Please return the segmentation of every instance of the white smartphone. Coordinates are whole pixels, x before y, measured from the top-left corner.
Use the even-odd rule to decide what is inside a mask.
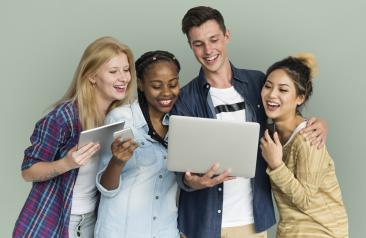
[[[132,129],[130,128],[126,128],[124,129],[113,133],[113,135],[114,139],[119,138],[120,138],[121,143],[122,142],[129,139],[134,139],[134,135]]]

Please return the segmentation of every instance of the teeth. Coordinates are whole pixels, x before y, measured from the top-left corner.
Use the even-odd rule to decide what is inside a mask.
[[[279,106],[279,104],[277,103],[271,102],[266,103],[270,106]]]
[[[169,105],[170,104],[172,100],[160,100],[159,102],[163,105]]]
[[[216,59],[217,57],[217,55],[211,57],[207,57],[206,60],[208,61],[212,61]]]

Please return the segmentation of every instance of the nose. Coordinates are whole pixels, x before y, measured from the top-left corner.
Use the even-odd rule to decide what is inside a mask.
[[[275,89],[273,88],[269,89],[269,90],[268,94],[269,98],[275,98],[277,95],[277,93]]]
[[[120,70],[119,69],[118,74],[117,80],[121,82],[128,83],[130,77],[127,76],[129,76],[129,72],[125,72],[124,70]]]
[[[212,49],[212,44],[210,43],[206,43],[204,49],[205,54],[209,55],[210,53],[211,55]]]
[[[170,88],[168,87],[170,86],[165,85],[167,86],[162,87],[162,92],[160,93],[164,96],[170,96],[171,92]]]

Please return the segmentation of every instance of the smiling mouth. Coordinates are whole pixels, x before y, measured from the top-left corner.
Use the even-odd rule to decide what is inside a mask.
[[[159,104],[161,104],[163,106],[168,106],[174,101],[171,99],[167,100],[158,100]]]
[[[158,104],[163,107],[172,107],[175,102],[176,97],[172,97],[174,98],[167,99],[163,99],[157,100]]]
[[[113,87],[118,91],[124,91],[126,88],[126,86],[124,85],[114,85]]]
[[[275,110],[280,107],[280,104],[274,102],[268,101],[270,102],[266,102],[268,103],[266,104],[268,109],[271,111]]]
[[[208,57],[204,57],[204,60],[209,63],[213,63],[218,57],[219,55],[218,54],[213,56]]]

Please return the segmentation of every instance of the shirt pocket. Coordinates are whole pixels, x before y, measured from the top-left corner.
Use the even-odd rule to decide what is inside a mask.
[[[135,152],[137,166],[140,167],[145,167],[154,165],[157,161],[157,152],[155,149],[154,143],[146,138],[143,138],[139,137],[141,138],[136,138],[135,141],[137,142],[138,146]]]

